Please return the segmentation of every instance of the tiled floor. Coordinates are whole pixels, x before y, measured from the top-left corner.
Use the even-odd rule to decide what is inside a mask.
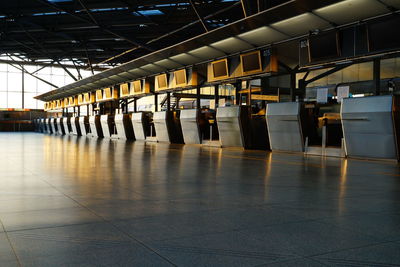
[[[325,266],[400,266],[400,171],[397,163],[313,157],[306,158],[301,155],[232,149],[223,149],[149,143],[100,140],[85,138],[53,136],[31,133],[1,133],[0,141],[0,266],[117,266]]]

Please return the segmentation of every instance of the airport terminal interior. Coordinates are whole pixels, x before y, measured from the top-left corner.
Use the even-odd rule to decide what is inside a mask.
[[[110,0],[19,0],[0,3],[0,266],[386,266],[400,266],[400,0],[394,0]]]

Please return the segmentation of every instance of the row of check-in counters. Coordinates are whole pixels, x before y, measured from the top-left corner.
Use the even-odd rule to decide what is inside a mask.
[[[297,102],[285,102],[267,104],[266,114],[256,113],[249,107],[241,106],[219,107],[216,111],[205,109],[191,109],[171,111],[149,112],[141,112],[128,114],[84,116],[78,117],[48,118],[34,120],[36,131],[54,134],[126,139],[187,144],[198,144],[223,147],[242,147],[248,149],[259,149],[276,151],[297,152],[311,154],[310,135],[306,117],[304,116],[305,104]],[[398,98],[391,96],[376,96],[372,97],[343,99],[340,109],[340,115],[338,124],[340,131],[333,132],[340,141],[334,149],[338,149],[344,153],[331,154],[335,156],[344,156],[361,158],[398,159],[399,149],[398,142],[399,120],[399,104]],[[322,146],[317,149],[332,149],[324,136]],[[330,156],[329,152],[321,155]]]

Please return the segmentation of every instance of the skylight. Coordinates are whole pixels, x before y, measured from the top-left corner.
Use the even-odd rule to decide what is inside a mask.
[[[71,2],[74,0],[47,0],[48,2],[53,3],[60,3],[67,2]]]
[[[150,10],[140,10],[132,13],[137,16],[141,15],[145,16],[162,15],[163,15],[165,14],[161,11],[157,9],[154,9]]]

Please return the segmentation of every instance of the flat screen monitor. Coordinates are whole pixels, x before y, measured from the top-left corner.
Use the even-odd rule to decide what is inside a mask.
[[[367,28],[368,28],[368,42],[369,52],[380,51],[385,50],[398,49],[400,46],[400,36],[399,32],[400,22],[400,16],[396,15],[385,19],[370,23]]]
[[[175,70],[174,74],[177,87],[178,86],[184,86],[188,83],[187,82],[186,70],[184,69],[176,71]]]
[[[322,60],[334,58],[340,56],[339,37],[338,32],[334,31],[323,33],[316,35],[311,35],[309,38],[309,58],[310,62],[320,61]]]
[[[135,81],[133,83],[133,89],[134,93],[141,93],[142,91],[141,85],[141,81],[139,80]]]
[[[121,94],[121,96],[125,96],[129,95],[129,84],[127,83],[123,83],[125,84],[121,84],[120,88]]]
[[[90,103],[91,102],[90,99],[90,94],[89,93],[85,93],[84,95],[84,99],[85,103]]]
[[[168,84],[167,81],[167,76],[166,74],[162,74],[157,76],[156,77],[158,88],[159,89],[165,89],[169,86],[166,85]]]
[[[105,98],[110,99],[108,98],[112,98],[111,88],[105,88],[104,90],[105,94]]]
[[[71,106],[75,105],[74,101],[74,97],[69,97],[69,105]]]
[[[65,107],[69,105],[69,101],[68,98],[65,98],[64,101],[64,105]]]
[[[244,74],[249,73],[258,72],[262,71],[262,69],[260,51],[256,51],[244,54],[243,54],[240,56],[241,60],[242,71]]]
[[[97,90],[96,93],[96,99],[98,100],[102,100],[103,98],[103,91],[101,90]]]
[[[227,59],[225,59],[221,60],[215,61],[211,63],[212,67],[213,77],[216,78],[226,78],[229,76],[228,73],[228,64]]]

